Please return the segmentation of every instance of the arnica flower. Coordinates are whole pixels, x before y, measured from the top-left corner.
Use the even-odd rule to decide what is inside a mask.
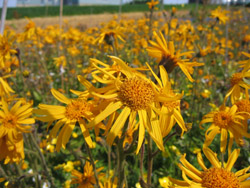
[[[242,52],[240,53],[248,58],[247,60],[244,60],[237,62],[241,65],[239,66],[244,68],[245,67],[249,67],[250,65],[250,53],[244,52]]]
[[[222,10],[220,6],[218,8],[212,11],[211,12],[211,17],[214,18],[221,23],[225,24],[228,19],[229,21],[229,17],[225,14],[227,14],[227,11],[226,10]]]
[[[104,82],[107,86],[99,89],[101,90],[102,94],[96,92],[92,92],[92,94],[104,99],[107,99],[109,102],[108,106],[89,123],[87,127],[89,128],[94,126],[121,108],[121,111],[119,115],[116,119],[109,132],[107,136],[107,142],[111,145],[120,132],[123,128],[128,118],[128,125],[132,126],[136,120],[136,116],[139,115],[139,135],[138,140],[137,153],[138,153],[143,142],[144,137],[145,133],[145,128],[149,134],[160,149],[164,151],[162,136],[158,118],[156,112],[160,111],[156,109],[155,105],[156,101],[157,103],[177,100],[180,97],[166,97],[157,92],[156,87],[153,82],[148,79],[140,73],[135,73],[135,71],[131,71],[132,68],[128,67],[122,60],[111,55],[111,59],[117,63],[122,69],[122,74],[117,75],[116,77],[99,67],[95,65],[96,60],[92,58],[92,65],[94,66],[104,74],[109,77],[109,80]]]
[[[168,188],[172,186],[173,184],[168,177],[162,177],[164,178],[159,178],[159,182],[161,187],[166,188]]]
[[[0,160],[1,160],[5,159],[4,163],[14,162],[18,162],[22,159],[24,159],[23,144],[23,138],[22,133],[30,132],[31,126],[28,124],[32,124],[36,122],[34,119],[29,117],[32,115],[32,107],[31,109],[32,104],[30,103],[23,104],[23,101],[18,101],[14,104],[10,110],[9,111],[9,106],[5,100],[2,100],[2,105],[0,111]]]
[[[76,187],[79,188],[94,188],[96,184],[96,180],[94,175],[93,166],[87,161],[84,166],[84,172],[82,173],[76,170],[75,169],[71,171],[72,179],[71,184],[80,184]],[[98,174],[98,179],[104,176],[104,175],[105,174],[102,173]],[[99,172],[104,168],[99,168],[98,167],[97,172]]]
[[[103,184],[100,184],[100,188],[117,188],[118,186],[117,187],[117,182],[118,180],[116,176],[114,179],[114,181],[110,176],[109,178],[105,178],[103,182]]]
[[[151,10],[153,10],[158,3],[159,5],[159,1],[152,0],[149,2],[147,2],[148,8]]]
[[[176,100],[163,102],[161,106],[161,114],[159,119],[162,135],[164,137],[168,135],[176,123],[176,121],[181,129],[181,135],[183,135],[184,131],[187,131],[183,118],[180,111],[180,99],[182,98],[183,94],[184,93],[180,94],[174,93],[174,92],[171,88],[171,83],[168,78],[168,75],[166,71],[162,65],[158,68],[160,68],[160,79],[153,73],[152,69],[148,66],[151,71],[153,74],[158,84],[158,85],[157,89],[160,94],[162,97],[171,98],[176,98]]]
[[[152,46],[153,47],[148,47],[147,49],[149,56],[151,56],[157,59],[157,62],[159,62],[159,65],[163,65],[167,72],[171,73],[175,67],[180,67],[180,68],[191,82],[195,80],[191,77],[191,73],[192,75],[194,71],[194,66],[202,66],[203,64],[204,63],[190,62],[189,63],[189,59],[181,59],[181,57],[186,56],[190,56],[193,52],[191,51],[180,53],[180,51],[175,51],[175,49],[173,41],[169,41],[168,45],[162,33],[160,31],[160,37],[156,32],[152,32],[156,40],[156,42],[152,41],[149,41]]]
[[[15,93],[13,89],[12,91],[12,89],[9,85],[3,78],[4,77],[0,77],[0,96],[3,97],[10,96],[10,93]]]
[[[101,43],[106,42],[107,44],[112,46],[113,44],[117,49],[118,43],[118,39],[123,42],[125,42],[125,39],[124,41],[121,31],[120,33],[120,28],[118,27],[113,29],[108,29],[108,28],[103,30],[101,33],[96,39],[94,43],[103,44]]]
[[[54,60],[54,64],[55,62],[56,67],[58,67],[62,66],[64,68],[66,65],[66,57],[64,56],[59,56],[61,57],[53,58]]]
[[[227,144],[228,136],[228,132],[229,134],[229,141],[228,150],[230,154],[231,152],[232,145],[234,139],[238,145],[241,141],[243,136],[250,138],[250,135],[244,127],[245,127],[243,122],[241,121],[245,119],[242,112],[237,112],[237,107],[238,106],[234,105],[231,107],[221,106],[218,111],[214,111],[209,113],[203,117],[202,122],[201,120],[200,125],[207,123],[212,123],[211,125],[206,131],[205,135],[206,139],[204,143],[205,146],[209,146],[217,134],[220,134],[220,152],[225,153]]]
[[[250,173],[246,173],[250,168],[250,166],[234,173],[232,170],[234,164],[239,156],[240,150],[236,149],[230,154],[226,163],[220,162],[217,157],[217,154],[208,148],[203,148],[203,152],[212,165],[212,167],[208,168],[206,167],[200,151],[197,155],[197,160],[199,164],[202,169],[201,171],[196,168],[185,159],[186,155],[183,155],[180,160],[181,164],[178,165],[182,172],[183,181],[168,177],[175,185],[172,187],[181,188],[189,188],[187,187],[196,188],[250,188],[250,180],[246,180],[250,177]]]
[[[230,80],[231,86],[231,87],[225,96],[224,100],[224,104],[230,95],[230,98],[233,105],[239,98],[240,98],[242,90],[246,92],[250,89],[250,85],[248,83],[246,79],[249,78],[250,78],[250,75],[249,66],[245,66],[243,70],[240,72],[233,74]]]
[[[15,54],[16,52],[16,50],[12,49],[12,43],[7,40],[9,39],[5,36],[0,35],[0,67],[3,68],[5,67],[5,61],[11,59],[11,55]]]
[[[48,130],[53,121],[57,121],[54,126],[50,132],[49,139],[56,138],[58,130],[61,128],[57,141],[56,146],[56,151],[59,151],[63,147],[64,149],[71,136],[71,134],[76,124],[78,123],[81,129],[83,135],[89,147],[93,147],[93,143],[89,133],[88,129],[86,129],[86,120],[90,120],[93,115],[91,111],[93,107],[91,103],[84,99],[78,98],[74,99],[70,99],[66,97],[55,89],[51,89],[53,96],[59,101],[67,105],[65,106],[53,105],[39,104],[39,109],[35,109],[34,112],[38,115],[42,115],[35,118],[41,121],[48,122]]]

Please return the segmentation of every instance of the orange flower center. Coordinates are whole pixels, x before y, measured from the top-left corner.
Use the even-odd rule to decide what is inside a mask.
[[[180,107],[180,100],[175,101],[165,102],[164,105],[165,106],[171,111],[176,108]]]
[[[153,89],[150,83],[142,79],[136,78],[130,78],[123,82],[124,83],[120,86],[119,97],[123,104],[127,106],[133,110],[147,109],[154,100],[155,97]]]
[[[250,113],[250,101],[246,99],[243,99],[237,102],[236,103],[237,108],[238,106],[237,110],[240,112],[246,112]]]
[[[202,173],[202,187],[209,188],[240,188],[240,183],[235,174],[226,170],[222,168],[211,168]]]
[[[214,119],[213,120],[216,126],[220,126],[218,127],[223,128],[227,129],[228,128],[231,121],[232,120],[230,115],[227,113],[223,111],[222,112],[218,112],[214,115]]]
[[[71,103],[66,106],[66,114],[65,114],[68,119],[73,120],[78,120],[85,116],[87,111],[88,113],[90,110],[90,105],[87,101],[80,99],[76,99],[78,100],[73,100]]]
[[[6,116],[3,120],[3,125],[7,128],[16,128],[17,120],[16,116],[12,115],[13,114],[10,114],[6,115]]]
[[[235,86],[233,85],[240,83],[238,82],[242,81],[242,77],[243,79],[242,74],[243,73],[236,73],[234,74],[233,74],[230,80],[232,86]]]

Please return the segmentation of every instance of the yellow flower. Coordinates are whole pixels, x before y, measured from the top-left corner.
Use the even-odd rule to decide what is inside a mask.
[[[10,93],[15,93],[15,91],[13,91],[7,82],[1,77],[0,78],[0,95],[1,97],[5,97],[7,96],[5,95],[10,96]]]
[[[212,11],[211,12],[211,17],[217,19],[221,24],[221,21],[224,25],[228,19],[229,19],[227,15],[226,16],[227,12],[227,11],[221,9],[220,5],[218,8]]]
[[[157,89],[162,97],[171,98],[176,99],[174,100],[170,100],[163,103],[162,104],[160,116],[159,120],[162,134],[163,138],[169,134],[173,127],[176,123],[177,122],[180,127],[182,131],[181,135],[183,135],[183,131],[187,131],[185,124],[180,111],[180,99],[182,98],[183,94],[175,94],[171,88],[171,83],[168,78],[168,75],[166,71],[161,64],[160,69],[160,75],[161,79],[160,79],[153,73],[152,69],[148,66],[151,71],[153,74],[156,80],[159,85]]]
[[[63,166],[64,171],[69,172],[71,172],[74,168],[74,163],[71,161],[67,161],[67,164]]]
[[[245,119],[241,112],[237,112],[237,106],[235,105],[230,108],[230,107],[221,106],[218,111],[214,111],[209,113],[203,117],[202,122],[201,120],[200,125],[207,123],[212,123],[210,127],[207,130],[205,134],[206,139],[204,143],[205,146],[209,146],[217,134],[220,134],[220,142],[221,140],[220,151],[225,154],[227,144],[228,134],[229,132],[229,144],[228,149],[230,154],[231,153],[231,149],[233,142],[233,138],[239,145],[243,136],[250,138],[250,135],[244,127],[244,124],[240,121]]]
[[[229,96],[230,96],[230,98],[233,105],[240,97],[242,89],[244,89],[246,93],[250,88],[250,85],[245,80],[246,78],[250,78],[250,73],[249,66],[245,66],[243,70],[240,72],[233,74],[230,80],[231,86],[231,87],[227,93],[224,99],[224,103],[225,103]]]
[[[96,89],[96,93],[93,89],[92,95],[105,99],[109,102],[106,108],[89,123],[87,127],[93,127],[100,122],[110,115],[115,113],[118,109],[122,109],[121,112],[112,126],[107,136],[107,142],[111,145],[116,137],[117,137],[124,126],[127,118],[130,126],[135,125],[135,120],[137,115],[139,115],[139,135],[138,140],[137,153],[138,153],[142,144],[146,129],[148,132],[159,148],[159,149],[164,150],[161,130],[160,127],[156,112],[158,112],[155,107],[155,103],[171,101],[175,100],[179,97],[173,97],[163,96],[158,92],[156,87],[153,82],[148,79],[140,73],[136,73],[136,71],[132,71],[132,68],[128,67],[122,60],[116,57],[111,56],[112,60],[116,62],[122,69],[123,76],[116,75],[117,77],[104,70],[96,65],[97,60],[93,59],[91,61],[93,66],[105,75],[110,79],[100,82],[108,85],[102,88]],[[97,93],[98,89],[102,94]]]
[[[169,179],[168,177],[162,177],[164,178],[159,178],[159,182],[161,187],[165,188],[169,188],[172,187],[173,184],[172,183]]]
[[[71,182],[71,180],[66,180],[64,184],[64,188],[70,188]]]
[[[244,52],[242,52],[240,53],[248,58],[247,60],[243,60],[238,62],[240,65],[240,67],[245,68],[245,67],[249,67],[250,65],[250,53]]]
[[[5,67],[5,61],[11,59],[11,55],[15,54],[17,50],[11,49],[12,43],[8,41],[8,38],[4,36],[3,37],[0,33],[0,67],[3,68]]]
[[[246,173],[250,168],[250,166],[234,173],[232,170],[233,166],[237,159],[239,155],[240,151],[239,149],[235,149],[229,156],[227,162],[222,164],[217,158],[217,154],[208,148],[203,148],[203,152],[212,165],[212,167],[208,168],[206,167],[200,152],[197,155],[197,159],[199,164],[202,169],[202,172],[196,168],[185,159],[186,155],[183,155],[180,160],[181,164],[178,165],[182,172],[183,181],[172,178],[169,179],[175,184],[173,187],[182,188],[186,188],[190,187],[197,188],[246,188],[250,187],[250,180],[248,180],[250,173]]]
[[[147,4],[150,10],[154,9],[157,4],[159,4],[159,1],[151,0],[151,2],[147,2]]]
[[[114,45],[117,49],[118,43],[118,39],[123,42],[125,42],[125,41],[122,36],[122,32],[121,34],[120,29],[121,28],[117,27],[113,29],[107,28],[108,29],[103,29],[103,31],[101,31],[101,33],[96,39],[94,42],[94,43],[103,44],[101,43],[106,42],[107,44],[112,46],[114,43]]]
[[[32,104],[31,103],[27,103],[22,105],[23,101],[19,101],[14,104],[10,110],[8,105],[6,101],[2,100],[2,105],[0,111],[0,151],[1,149],[0,156],[0,160],[1,160],[5,159],[4,163],[6,164],[10,162],[19,162],[21,158],[22,159],[24,158],[23,145],[23,138],[22,133],[29,132],[31,128],[31,126],[26,125],[35,123],[35,120],[33,118],[29,118],[32,114],[32,107],[31,109]]]
[[[91,138],[88,129],[86,129],[86,124],[85,119],[90,120],[93,115],[91,111],[93,105],[84,99],[76,98],[78,99],[70,99],[66,97],[55,89],[51,89],[53,96],[59,101],[67,105],[68,106],[49,105],[43,104],[39,104],[39,109],[34,110],[35,113],[42,116],[36,118],[41,121],[48,122],[48,130],[53,121],[58,120],[50,132],[49,139],[56,138],[58,130],[63,126],[58,136],[56,147],[56,151],[59,151],[62,146],[65,150],[65,147],[70,138],[72,132],[74,128],[76,123],[78,122],[81,129],[86,142],[91,147],[93,147],[92,139]]]
[[[73,175],[72,179],[71,184],[79,184],[77,188],[94,188],[96,183],[96,180],[94,176],[93,166],[88,162],[86,162],[84,166],[84,172],[82,173],[76,170],[75,169],[71,171],[72,177]],[[98,173],[98,178],[102,177],[105,174],[101,173],[99,175]],[[102,170],[102,168],[98,168],[97,171],[98,172]]]
[[[175,51],[175,49],[173,41],[169,41],[168,45],[162,33],[160,31],[160,37],[155,31],[153,34],[156,40],[156,42],[152,41],[149,41],[152,46],[153,47],[147,47],[147,52],[148,50],[149,55],[156,58],[160,65],[163,65],[166,70],[168,73],[172,72],[174,68],[178,66],[184,73],[191,82],[193,82],[194,81],[190,74],[193,74],[194,69],[192,68],[195,66],[202,66],[203,64],[204,63],[190,62],[189,63],[189,59],[181,59],[181,57],[190,55],[194,52],[191,51],[182,53],[179,52],[181,51]]]
[[[61,57],[53,58],[54,60],[54,62],[57,67],[61,67],[59,66],[65,67],[66,65],[66,57],[64,56],[59,56]]]
[[[114,179],[113,181],[113,179],[109,177],[110,178],[105,178],[103,182],[103,186],[101,183],[100,186],[102,188],[117,188],[117,182],[118,180],[116,176]],[[125,185],[124,186],[125,188]]]
[[[202,93],[201,91],[201,96],[204,98],[210,98],[208,97],[212,94],[211,93],[209,90],[205,89]]]

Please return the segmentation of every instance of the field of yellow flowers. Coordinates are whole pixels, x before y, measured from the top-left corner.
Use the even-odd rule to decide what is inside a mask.
[[[180,17],[176,16],[177,9],[173,7],[171,11],[157,11],[158,1],[151,0],[148,4],[149,11],[140,19],[121,19],[116,16],[110,21],[101,24],[97,27],[84,28],[71,26],[69,22],[65,22],[62,27],[58,25],[50,25],[44,28],[38,27],[30,18],[28,23],[20,33],[7,27],[0,39],[0,187],[13,188],[47,188],[69,187],[88,188],[165,188],[171,187],[214,188],[250,188],[250,133],[249,129],[250,109],[249,93],[250,83],[250,8],[234,7],[218,7],[209,11],[205,5],[199,13]]]

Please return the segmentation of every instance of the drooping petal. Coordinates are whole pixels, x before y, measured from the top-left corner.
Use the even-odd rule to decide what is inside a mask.
[[[113,145],[112,144],[116,136],[118,136],[119,133],[123,127],[131,111],[132,110],[128,107],[125,107],[122,111],[120,115],[118,117],[111,129],[107,136],[107,142],[109,145]]]

